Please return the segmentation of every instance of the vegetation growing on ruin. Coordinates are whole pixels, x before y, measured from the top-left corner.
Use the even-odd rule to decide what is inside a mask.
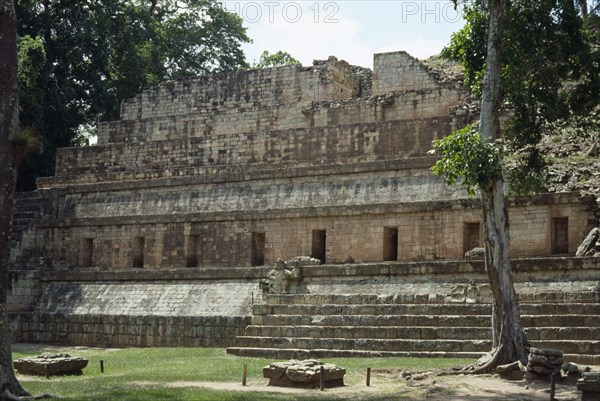
[[[504,56],[502,68],[502,90],[501,95],[504,114],[510,118],[503,131],[508,152],[511,156],[504,165],[510,192],[516,194],[546,191],[552,187],[552,157],[547,146],[539,146],[544,137],[554,135],[566,127],[584,127],[581,122],[592,117],[600,102],[600,4],[596,2],[587,2],[592,11],[586,14],[583,9],[585,2],[525,1],[512,1],[507,9],[505,33],[503,37]],[[464,15],[466,23],[464,28],[453,35],[450,44],[441,52],[444,58],[458,62],[465,68],[465,83],[476,97],[481,95],[483,75],[486,64],[486,29],[488,18],[484,8],[473,2],[466,2]],[[589,124],[580,132],[594,129]],[[575,142],[584,139],[580,135]]]

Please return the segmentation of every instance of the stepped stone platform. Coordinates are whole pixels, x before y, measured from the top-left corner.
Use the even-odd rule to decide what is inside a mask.
[[[230,346],[232,353],[288,356],[305,355],[429,355],[476,356],[489,349],[489,292],[482,263],[464,256],[483,243],[480,202],[431,173],[431,142],[478,119],[461,79],[434,70],[403,51],[374,55],[372,71],[331,57],[308,66],[291,66],[216,74],[160,84],[122,103],[119,120],[98,124],[98,146],[57,149],[56,176],[39,178],[36,192],[19,195],[15,201],[9,303],[15,339],[22,341],[103,346]],[[518,289],[532,341],[584,359],[598,356],[596,315],[600,294],[598,258],[570,258],[592,227],[598,226],[600,211],[594,197],[572,192],[508,198],[512,257]],[[320,261],[320,266],[303,266],[288,288],[290,297],[263,297],[261,283],[277,260],[304,255]]]
[[[404,294],[316,293],[286,294],[266,294],[264,302],[253,305],[252,324],[247,327],[243,336],[236,337],[235,345],[226,351],[233,355],[287,359],[376,356],[478,358],[491,349],[491,300],[487,294],[474,301],[457,301],[452,291],[452,278],[441,273],[433,280],[428,282],[410,274],[401,282],[389,277],[379,277],[388,286],[401,285],[406,289]],[[578,281],[560,280],[560,272],[552,279],[552,268],[544,272],[540,265],[535,266],[517,262],[523,271],[515,273],[521,306],[522,320],[529,339],[534,347],[558,349],[564,352],[566,361],[596,365],[600,364],[600,304],[593,280],[595,273],[584,279],[584,271],[579,271],[580,277]],[[343,291],[352,279],[348,276],[337,279],[337,291]],[[531,274],[539,276],[538,282],[528,281]],[[481,278],[476,285],[481,288],[487,286]],[[564,260],[553,260],[556,269]],[[368,266],[356,266],[364,272]],[[475,275],[478,269],[472,269],[469,275]],[[452,271],[451,266],[445,266],[448,273]],[[324,273],[327,269],[322,267],[317,271]],[[463,264],[463,274],[469,270]],[[359,276],[355,281],[367,280]],[[315,277],[305,277],[307,282]],[[311,287],[320,287],[316,282]]]

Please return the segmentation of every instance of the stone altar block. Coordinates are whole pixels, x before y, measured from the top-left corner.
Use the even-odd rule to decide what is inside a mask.
[[[328,364],[312,359],[302,361],[292,360],[284,362],[271,363],[267,366],[263,368],[263,377],[270,379],[268,385],[272,386],[293,387],[318,387],[320,383],[320,375],[321,365],[324,369],[324,382],[326,388],[336,387],[344,385],[343,378],[347,370],[334,364]]]

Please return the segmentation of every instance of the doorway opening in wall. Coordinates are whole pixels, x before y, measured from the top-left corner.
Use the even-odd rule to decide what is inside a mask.
[[[568,239],[568,217],[562,217],[560,218],[552,218],[552,254],[569,254]]]
[[[264,232],[253,232],[251,240],[251,266],[261,266],[265,264],[265,246],[266,236]]]
[[[82,267],[92,267],[93,257],[93,239],[91,238],[85,238],[83,239],[82,248]]]
[[[134,239],[133,260],[133,268],[144,268],[144,258],[145,238],[143,237],[137,237]]]
[[[312,230],[312,246],[311,257],[317,259],[321,261],[321,263],[326,263],[326,230]]]
[[[198,267],[198,235],[189,235],[187,239],[186,256],[186,267]]]
[[[475,248],[482,247],[481,242],[482,244],[480,233],[480,222],[470,222],[468,223],[464,223],[463,232],[463,255],[467,252]]]
[[[384,261],[394,261],[398,260],[398,227],[384,227],[383,250],[383,257]]]

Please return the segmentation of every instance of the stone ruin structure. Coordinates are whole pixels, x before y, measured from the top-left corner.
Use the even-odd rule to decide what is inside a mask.
[[[99,124],[98,146],[58,149],[55,177],[39,178],[37,192],[19,194],[16,202],[11,285],[12,329],[20,341],[119,346],[230,346],[231,353],[275,356],[286,359],[301,356],[356,355],[434,355],[477,356],[489,349],[489,295],[482,261],[463,256],[483,244],[480,203],[459,187],[449,187],[429,171],[435,159],[427,153],[433,141],[466,124],[474,117],[461,82],[429,68],[405,52],[375,54],[373,70],[350,65],[333,57],[309,67],[291,66],[219,74],[160,84],[121,104],[121,120]],[[508,199],[512,248],[517,284],[530,337],[535,346],[561,349],[580,360],[599,360],[599,258],[573,258],[578,245],[598,220],[596,200],[573,192]],[[304,254],[323,263],[298,267],[301,271],[286,289],[263,299],[259,281],[265,279],[278,258],[286,260]]]

